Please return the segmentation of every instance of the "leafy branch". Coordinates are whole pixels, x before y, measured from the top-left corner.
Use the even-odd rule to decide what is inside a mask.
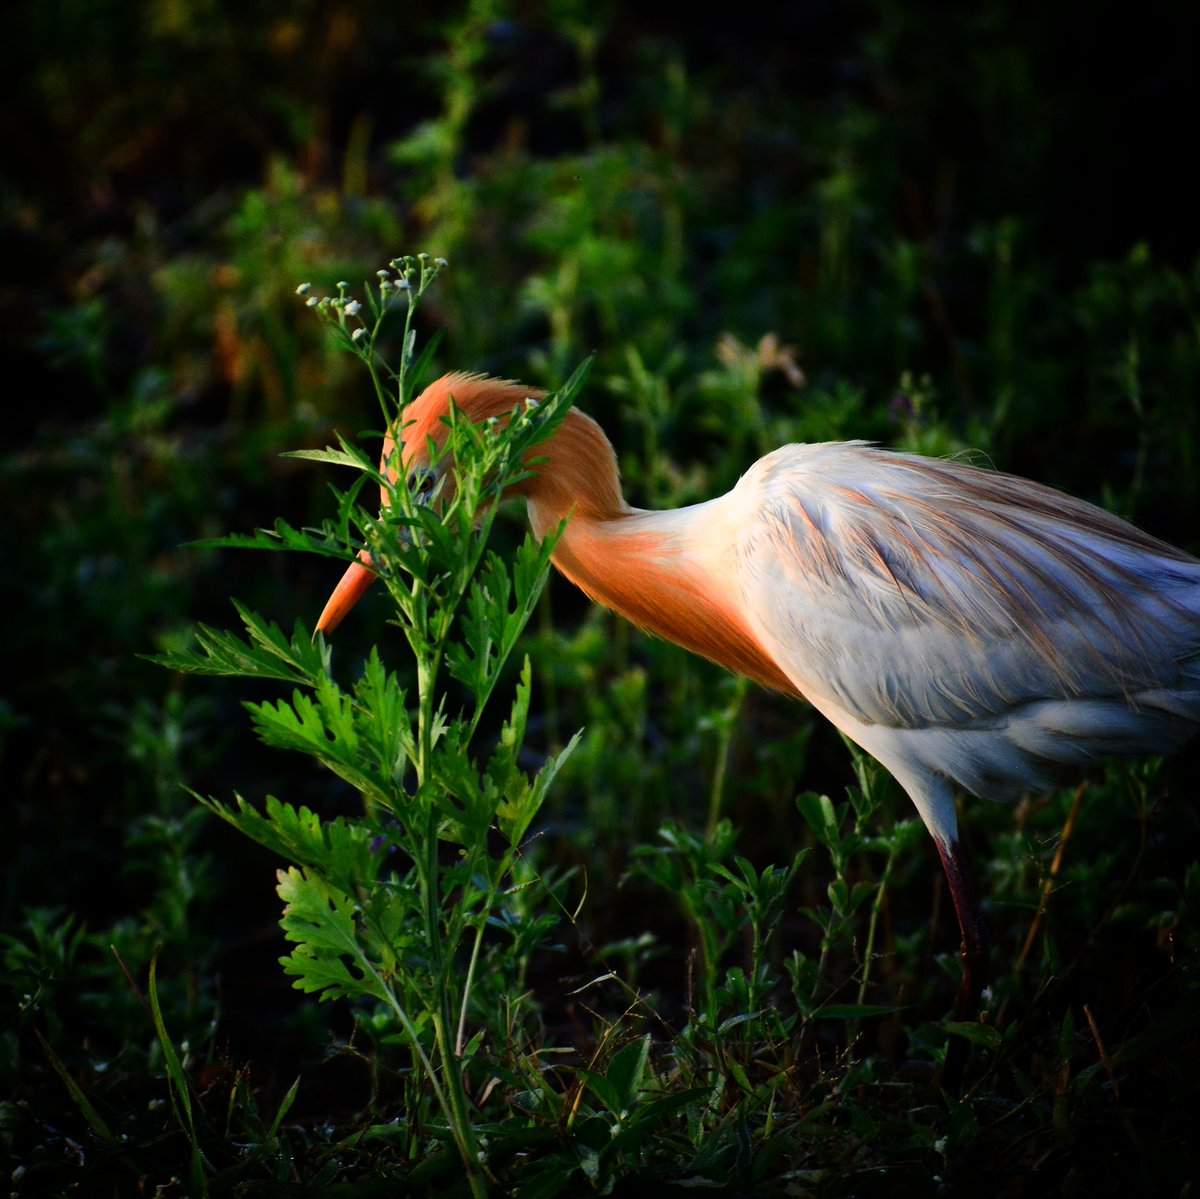
[[[271,529],[216,542],[227,547],[298,551],[353,560],[366,548],[373,571],[386,587],[416,668],[416,687],[404,686],[373,649],[348,688],[334,677],[331,646],[298,621],[290,635],[237,603],[241,633],[200,626],[190,646],[157,659],[172,670],[290,684],[290,695],[246,703],[254,731],[266,746],[307,754],[350,784],[362,796],[362,817],[329,819],[269,796],[261,810],[240,796],[233,805],[201,797],[208,810],[292,864],[277,873],[284,935],[293,948],[281,962],[297,988],[323,999],[345,999],[379,1008],[411,1053],[449,1129],[474,1196],[486,1194],[486,1178],[463,1074],[483,1040],[468,1031],[473,1018],[487,1022],[475,995],[486,965],[490,986],[514,970],[515,956],[501,953],[494,930],[505,924],[521,847],[574,740],[531,776],[519,765],[531,698],[531,669],[525,659],[508,714],[489,752],[479,753],[482,721],[545,585],[555,538],[526,538],[510,564],[486,548],[500,501],[565,414],[588,374],[586,362],[557,394],[518,407],[509,420],[474,425],[452,408],[442,466],[453,468],[454,486],[428,494],[412,491],[385,460],[377,467],[353,444],[296,454],[301,458],[358,471],[354,486],[334,493],[337,512],[318,529],[299,529],[281,520]],[[390,437],[401,438],[404,408],[430,361],[430,346],[417,358],[412,320],[418,302],[446,263],[421,255],[393,260],[363,305],[340,283],[337,296],[306,300],[371,373]],[[384,319],[397,302],[404,305],[405,321],[400,360],[394,370],[383,363],[376,349]],[[374,514],[359,503],[363,486],[380,488],[382,507]]]

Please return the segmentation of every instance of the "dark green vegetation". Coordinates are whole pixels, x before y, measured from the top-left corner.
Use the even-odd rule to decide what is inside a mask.
[[[786,441],[860,436],[936,454],[979,448],[995,463],[1105,504],[1172,542],[1200,549],[1200,274],[1197,264],[1195,5],[1005,5],[779,4],[695,30],[642,24],[625,5],[423,6],[60,1],[3,7],[2,343],[7,374],[0,558],[6,628],[0,720],[6,850],[0,1128],[16,1195],[359,1195],[467,1192],[472,1147],[497,1191],[537,1196],[712,1188],[727,1194],[1178,1194],[1198,1171],[1200,880],[1195,747],[1165,763],[1110,764],[1016,808],[968,804],[967,829],[994,931],[996,980],[988,1024],[973,1032],[961,1097],[933,1086],[955,992],[956,936],[933,847],[897,789],[800,705],[769,696],[624,626],[552,580],[480,720],[470,761],[520,786],[582,730],[511,861],[504,814],[441,925],[465,988],[476,926],[484,929],[462,1046],[462,1107],[445,1090],[438,1003],[410,1030],[382,996],[317,1005],[285,976],[276,870],[305,865],[302,828],[262,850],[185,791],[266,812],[266,796],[356,829],[374,814],[341,776],[255,739],[293,684],[179,676],[138,656],[181,654],[195,624],[242,629],[230,597],[268,621],[310,628],[341,566],[329,558],[186,547],[200,538],[335,518],[347,472],[278,455],[380,425],[368,377],[293,294],[297,282],[362,284],[393,254],[424,249],[451,260],[419,313],[420,344],[443,329],[435,369],[479,369],[554,388],[596,353],[579,405],[601,419],[619,450],[632,503],[675,505],[724,491],[755,456]],[[380,590],[335,637],[332,674],[350,691],[373,658],[415,696],[415,659]],[[451,878],[459,860],[444,844],[422,873],[371,858],[399,913],[420,878]],[[498,518],[491,546],[536,577],[516,511]],[[358,833],[347,833],[339,868],[366,868]],[[514,714],[525,653],[532,663],[527,718]],[[435,920],[423,895],[414,906],[427,949]],[[399,336],[385,327],[379,348],[396,363]]]

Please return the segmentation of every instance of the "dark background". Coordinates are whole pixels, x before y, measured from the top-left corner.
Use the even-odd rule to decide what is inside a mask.
[[[427,249],[452,261],[421,329],[446,328],[439,362],[553,385],[588,352],[598,356],[589,410],[602,417],[623,457],[634,503],[697,497],[657,472],[648,447],[706,471],[709,495],[747,465],[732,449],[755,438],[698,391],[723,332],[752,347],[768,332],[792,348],[807,381],[799,399],[777,372],[762,385],[772,435],[868,437],[942,452],[979,445],[996,464],[1108,504],[1164,538],[1196,550],[1200,491],[1200,272],[1196,236],[1200,11],[1194,3],[781,3],[729,8],[677,25],[625,5],[256,3],[48,0],[5,4],[1,17],[0,352],[6,370],[0,573],[4,614],[0,755],[7,832],[0,912],[16,946],[65,921],[125,947],[136,975],[157,943],[182,986],[177,1009],[199,1022],[220,993],[219,1040],[236,1059],[260,1054],[267,1075],[303,1054],[278,956],[271,864],[198,818],[185,792],[276,794],[329,807],[344,801],[327,781],[252,744],[236,686],[175,678],[139,657],[171,647],[194,621],[231,624],[230,594],[277,620],[313,619],[331,582],[328,564],[186,549],[193,541],[272,522],[318,520],[327,506],[326,477],[278,454],[368,426],[376,416],[367,390],[292,293],[301,279],[362,281],[396,252]],[[94,945],[59,988],[50,1032],[69,1059],[99,1018],[114,1038],[128,1012],[96,1016],[85,996],[124,985]],[[662,412],[655,441],[628,403],[631,345],[683,398]],[[12,987],[8,1079],[15,1085],[35,1068],[21,981]],[[818,740],[807,785],[839,787],[846,773],[838,745]],[[555,591],[555,612],[569,627],[587,616],[572,594]]]

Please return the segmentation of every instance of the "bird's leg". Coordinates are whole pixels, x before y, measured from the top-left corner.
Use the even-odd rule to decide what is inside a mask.
[[[955,1020],[962,1022],[977,1021],[982,990],[989,976],[990,939],[963,848],[956,840],[946,843],[935,837],[960,925],[962,940],[963,975],[955,1010]],[[954,1096],[959,1092],[969,1046],[965,1038],[950,1036],[941,1074],[941,1087]]]
[[[964,851],[957,841],[945,843],[935,838],[957,914],[962,938],[963,973],[961,986],[955,1010],[955,1019],[968,1022],[977,1019],[981,994],[989,975],[990,938]]]

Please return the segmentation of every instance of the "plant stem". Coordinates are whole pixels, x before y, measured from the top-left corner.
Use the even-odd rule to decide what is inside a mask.
[[[438,864],[438,815],[429,798],[424,831],[424,856],[416,858],[419,872],[425,940],[433,987],[427,1008],[431,1016],[444,1086],[438,1086],[431,1062],[420,1054],[437,1093],[466,1172],[468,1184],[475,1199],[486,1199],[487,1189],[464,1086],[460,1060],[450,1034],[451,1012],[450,986],[441,932],[441,911]],[[435,646],[418,653],[418,730],[416,771],[418,797],[430,783],[435,687],[444,645],[444,632]],[[415,1027],[406,1024],[410,1039],[420,1053]]]
[[[896,858],[896,849],[894,841],[889,849],[884,869],[879,881],[872,906],[863,958],[863,969],[858,992],[857,1004],[862,1005],[865,1001],[879,920]]]
[[[739,678],[735,680],[735,692],[734,699],[722,715],[718,736],[717,755],[715,764],[706,825],[706,835],[712,836],[720,817],[732,741],[742,703],[747,692],[747,685],[745,679]]]
[[[485,921],[481,920],[477,923],[468,967],[462,991],[455,1045],[455,1054],[461,1056],[464,1047],[466,1022],[469,999],[472,989],[485,928]],[[492,911],[495,897],[493,892],[490,896],[484,911]]]

